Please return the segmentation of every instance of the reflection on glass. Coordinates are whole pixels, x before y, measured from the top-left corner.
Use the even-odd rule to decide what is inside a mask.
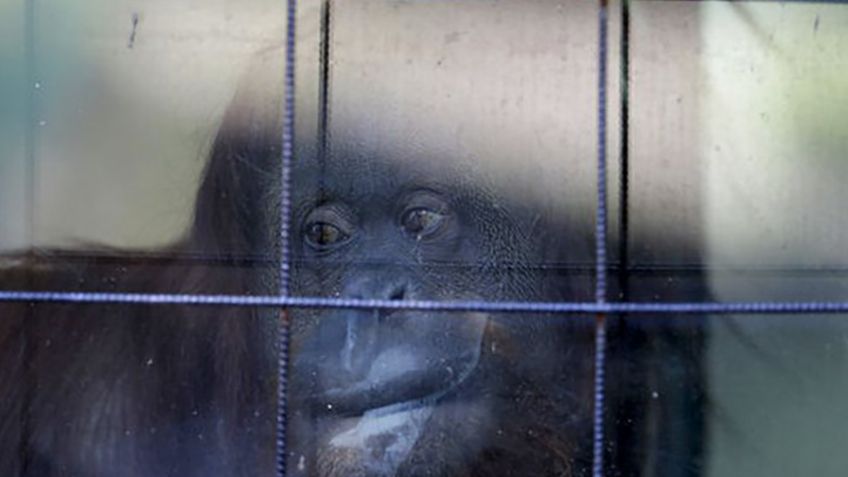
[[[848,125],[832,118],[848,106],[848,36],[842,27],[848,14],[843,5],[706,2],[635,2],[632,14],[629,96],[630,152],[629,201],[631,245],[628,264],[638,276],[672,283],[702,272],[709,278],[713,299],[721,301],[755,301],[844,300],[846,296],[846,219],[840,205],[845,196],[844,180],[848,175],[848,163],[842,159],[848,143]],[[671,35],[681,40],[671,46],[666,39]],[[649,300],[669,300],[660,293]]]
[[[304,309],[0,303],[0,383],[16,383],[0,390],[0,475],[272,475],[274,471],[278,323],[292,322],[286,459],[290,476],[587,475],[592,465],[595,348],[594,317],[396,310]],[[298,12],[295,147],[288,243],[293,261],[291,293],[298,296],[405,301],[589,301],[593,296],[597,74],[597,5],[580,0],[517,2],[301,2]],[[185,0],[176,4],[59,6],[35,1],[25,13],[2,5],[34,39],[23,56],[0,49],[16,79],[0,92],[13,108],[0,113],[2,146],[11,153],[0,159],[0,289],[252,295],[277,294],[282,221],[280,171],[284,59],[281,4],[259,0],[238,4]],[[611,157],[611,190],[610,300],[690,302],[756,300],[843,299],[840,203],[845,132],[836,112],[845,100],[845,32],[834,25],[848,14],[842,6],[631,1],[629,78],[611,78],[609,91],[629,91],[610,102],[628,101],[628,134],[627,170]],[[603,416],[605,467],[610,474],[711,475],[779,473],[790,458],[797,473],[815,473],[823,454],[803,445],[817,430],[837,437],[841,395],[843,332],[838,317],[727,317],[630,315],[609,317]],[[810,435],[780,440],[758,431],[790,426]],[[622,34],[618,9],[612,15],[612,40]],[[839,469],[842,461],[831,457],[820,469]],[[613,47],[610,71],[623,59]]]
[[[845,378],[848,364],[848,322],[845,315],[778,315],[762,316],[740,315],[715,318],[710,327],[714,345],[709,358],[712,410],[710,447],[712,475],[803,475],[807,474],[840,475],[848,465],[848,459],[841,449],[848,409],[848,382]]]
[[[846,216],[844,212],[848,123],[835,118],[848,109],[848,10],[842,4],[795,2],[631,2],[629,117],[628,272],[619,283],[627,299],[642,301],[844,301],[848,295],[846,276]],[[843,441],[845,386],[845,316],[710,316],[708,357],[709,409],[706,466],[709,475],[840,475],[847,461],[828,444]]]

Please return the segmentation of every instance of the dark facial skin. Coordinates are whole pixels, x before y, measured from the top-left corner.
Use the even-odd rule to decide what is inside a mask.
[[[466,475],[497,465],[501,476],[573,468],[575,436],[582,431],[562,417],[581,413],[583,405],[575,400],[588,375],[586,348],[579,339],[590,328],[535,316],[493,316],[481,313],[339,310],[293,316],[315,323],[305,335],[293,368],[294,456],[300,464],[292,475],[359,475],[415,475],[429,471],[439,475]],[[526,216],[510,216],[503,200],[454,170],[416,168],[399,160],[359,159],[354,155],[335,157],[323,167],[302,165],[296,172],[294,219],[299,234],[292,247],[298,264],[295,269],[296,287],[304,295],[387,300],[471,300],[546,299],[543,275],[531,269],[546,242],[542,233],[534,233]],[[511,386],[524,386],[528,399],[545,399],[540,390],[553,384],[561,388],[563,411],[536,422],[514,406]],[[526,432],[556,435],[561,454],[550,452],[543,464],[519,456],[507,445]],[[572,370],[544,384],[534,376],[518,376],[520,367]],[[508,365],[519,342],[535,342],[539,354],[529,353]],[[432,448],[437,445],[464,450],[452,459],[439,459]],[[452,421],[451,433],[434,431]]]

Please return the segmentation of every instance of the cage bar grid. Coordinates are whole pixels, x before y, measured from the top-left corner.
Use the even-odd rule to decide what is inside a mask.
[[[606,251],[607,233],[607,170],[606,166],[607,154],[607,75],[608,21],[608,0],[598,0],[598,50],[597,65],[598,69],[597,84],[597,163],[595,225],[595,256],[596,266],[595,289],[595,300],[598,305],[606,304],[607,286],[607,255]],[[606,333],[607,322],[605,313],[597,313],[595,321],[595,335],[593,393],[593,437],[592,472],[594,477],[602,477],[604,473],[604,431],[606,350],[607,346]]]
[[[266,258],[246,257],[247,261],[272,262],[279,266],[279,295],[250,296],[217,294],[72,292],[0,290],[0,302],[216,306],[267,307],[282,309],[278,326],[278,366],[276,458],[276,474],[281,477],[286,476],[286,409],[289,327],[286,308],[336,309],[366,309],[512,313],[595,314],[596,322],[593,439],[593,477],[603,477],[604,377],[607,314],[775,314],[848,313],[848,301],[676,302],[629,302],[626,290],[627,274],[639,271],[627,261],[627,170],[628,138],[629,0],[620,0],[621,14],[621,105],[620,198],[622,202],[619,219],[622,235],[619,245],[621,263],[609,263],[606,256],[607,226],[606,156],[607,42],[608,0],[598,0],[598,120],[597,195],[595,239],[595,302],[497,301],[469,300],[451,301],[413,300],[409,301],[293,296],[289,294],[291,259],[289,247],[290,237],[290,179],[293,160],[296,26],[297,0],[286,0],[286,50],[281,161],[280,258],[275,262]],[[324,153],[327,146],[327,79],[330,0],[322,0],[321,88],[322,104],[320,150]],[[29,124],[27,141],[29,196],[27,207],[31,220],[34,213],[34,139],[31,132],[34,95],[30,92],[27,111]],[[25,43],[29,77],[33,78],[34,44],[34,18],[32,2],[26,2]],[[606,296],[608,271],[615,268],[623,271],[618,278],[624,294],[622,301],[608,302]],[[780,0],[789,3],[848,4],[848,0]],[[739,3],[775,2],[779,0],[743,0]],[[703,271],[708,267],[696,266],[692,270]],[[698,2],[707,0],[659,0]],[[115,260],[132,257],[115,256]],[[645,265],[653,271],[659,267]],[[582,267],[589,272],[591,265]],[[801,271],[822,272],[817,269]]]

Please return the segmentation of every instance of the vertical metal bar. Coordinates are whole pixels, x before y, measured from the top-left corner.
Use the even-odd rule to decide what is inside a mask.
[[[598,113],[597,180],[596,235],[596,303],[602,303],[606,302],[607,286],[607,256],[606,252],[607,230],[607,198],[606,141],[606,131],[607,113],[606,109],[607,93],[606,85],[607,81],[607,22],[608,11],[607,0],[599,0],[598,49]]]
[[[621,301],[627,301],[629,297],[629,85],[630,53],[629,48],[630,26],[630,9],[629,0],[620,0],[621,29],[620,36],[620,51],[619,55],[620,65],[620,141],[619,210],[619,240],[618,244],[619,266],[619,277],[618,281]]]
[[[598,23],[598,134],[596,232],[596,302],[602,304],[606,302],[607,278],[606,237],[607,233],[606,149],[607,53],[607,39],[608,7],[607,0],[599,0]],[[593,477],[600,477],[604,476],[604,416],[606,345],[606,314],[596,315],[594,379],[593,451]]]
[[[319,94],[318,155],[322,169],[327,158],[329,138],[329,126],[330,64],[331,46],[330,44],[332,7],[331,0],[322,0],[321,5],[321,13],[319,65],[320,65],[319,78]]]
[[[601,477],[604,475],[604,412],[605,390],[606,340],[606,330],[605,315],[601,314],[596,316],[595,355],[594,398],[593,433],[593,477]]]
[[[291,192],[290,187],[293,156],[295,117],[294,91],[295,85],[296,11],[297,0],[287,0],[287,25],[285,73],[284,82],[284,106],[283,117],[281,170],[280,187],[280,222],[279,233],[280,251],[279,292],[280,296],[288,296],[290,287],[290,236]]]
[[[318,138],[317,153],[319,171],[318,180],[318,196],[323,201],[326,189],[325,182],[327,163],[330,153],[330,75],[331,35],[332,5],[331,0],[321,0],[320,25],[319,66],[319,96],[318,127],[317,134]]]
[[[284,87],[284,102],[281,159],[279,244],[280,248],[279,293],[282,297],[288,296],[290,291],[290,265],[291,173],[293,154],[295,119],[295,60],[297,0],[287,0],[287,6]],[[287,388],[289,357],[290,323],[287,311],[282,310],[278,326],[278,360],[276,452],[276,469],[278,477],[286,477],[286,460]]]

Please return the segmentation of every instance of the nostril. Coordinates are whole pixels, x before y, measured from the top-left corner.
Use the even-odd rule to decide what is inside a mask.
[[[391,300],[403,300],[405,297],[405,287],[401,286],[394,289],[389,295],[388,299]]]
[[[412,291],[409,287],[409,281],[404,277],[397,277],[381,274],[378,275],[358,277],[352,280],[342,288],[341,296],[348,298],[362,300],[389,300],[396,301],[408,299]]]

